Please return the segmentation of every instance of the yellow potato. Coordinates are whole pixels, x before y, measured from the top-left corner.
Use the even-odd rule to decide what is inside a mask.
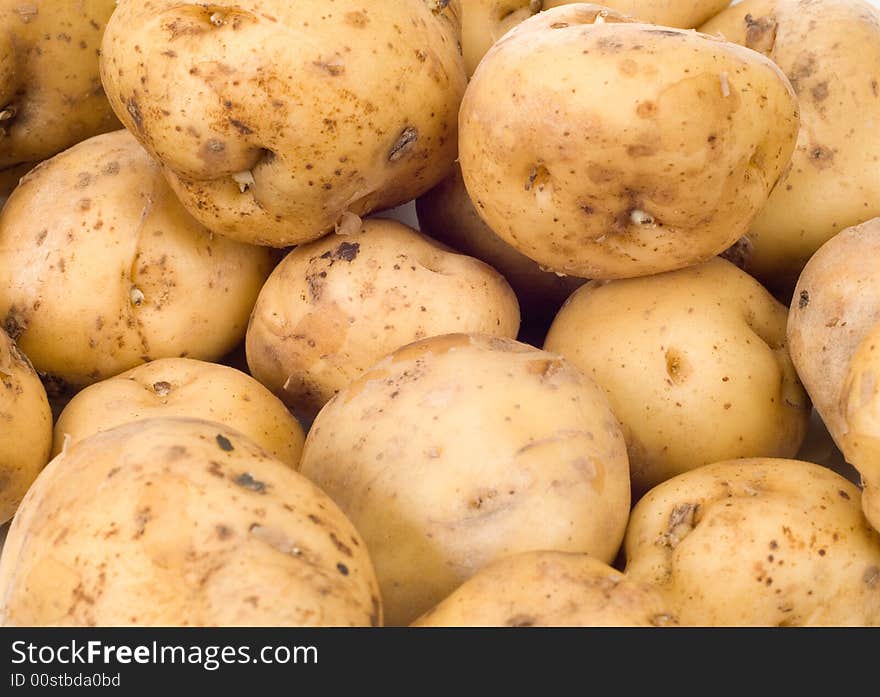
[[[540,324],[549,321],[572,292],[585,283],[584,279],[564,276],[545,270],[499,237],[482,221],[469,198],[462,179],[460,168],[456,165],[454,173],[416,201],[420,231],[464,253],[477,258],[491,265],[503,275],[517,295],[525,324]]]
[[[880,535],[869,526],[858,505],[859,488],[829,469],[809,463],[791,460],[745,459],[707,465],[667,481],[651,491],[634,507],[626,536],[626,574],[634,580],[658,586],[682,625],[735,626],[880,625]]]
[[[562,355],[594,379],[605,391],[626,435],[634,491],[641,493],[673,476],[705,464],[740,457],[795,457],[806,433],[811,407],[786,348],[786,309],[750,276],[725,260],[717,259],[687,269],[649,277],[588,284],[574,294],[555,319],[543,348]]]
[[[567,362],[553,355],[508,339],[476,335],[453,334],[427,339],[396,351],[334,397],[318,415],[307,438],[300,470],[334,499],[363,535],[376,568],[389,624],[410,624],[489,562],[516,552],[539,550],[582,552],[609,563],[618,551],[629,511],[630,497],[628,464],[621,430],[600,389]]]
[[[125,130],[94,137],[41,164],[24,179],[0,212],[0,322],[34,364],[59,391],[69,391],[109,377],[152,359],[179,355],[214,361],[227,353],[244,337],[248,316],[271,266],[269,251],[215,237],[186,213],[166,184],[158,166]]]
[[[215,423],[192,419],[155,419],[123,425],[82,440],[52,460],[29,491],[11,527],[0,560],[0,623],[4,626],[346,626],[382,624],[382,609],[375,576],[363,541],[349,521],[323,492],[239,433]]]
[[[797,100],[789,82],[774,63],[754,51],[698,33],[643,24],[595,21],[603,15],[597,6],[569,5],[546,11],[522,23],[493,46],[470,81],[460,112],[460,162],[466,187],[481,217],[500,237],[545,267],[577,277],[605,279],[640,276],[684,267],[715,257],[745,233],[788,163],[795,146],[799,124]]]
[[[522,553],[501,559],[487,566],[457,589],[447,598],[418,619],[413,626],[426,627],[472,627],[477,626],[542,627],[576,626],[587,627],[640,626],[666,626],[678,624],[673,615],[667,610],[660,594],[651,586],[633,581],[607,565],[583,554],[538,551]]]
[[[45,390],[30,363],[4,331],[0,328],[0,526],[11,519],[28,488],[49,460],[52,441],[52,415]]]
[[[85,139],[121,128],[107,100],[100,80],[98,54],[105,25],[116,5],[115,0],[81,0],[77,2],[53,0],[0,0],[0,194],[8,194],[26,172],[38,162],[52,156]]]
[[[150,362],[88,387],[77,394],[60,414],[54,428],[53,455],[89,436],[129,422],[162,417],[192,417],[220,423],[239,432],[293,469],[297,469],[305,437],[301,426],[280,401],[258,382],[246,374],[230,367],[184,358],[167,358]]]
[[[704,32],[715,33],[767,55],[785,72],[798,95],[801,108],[801,130],[793,160],[748,232],[745,268],[775,289],[789,293],[805,263],[822,244],[841,230],[880,215],[880,10],[864,0],[745,0],[722,13],[701,28]]]
[[[575,4],[576,0],[462,0],[462,46],[468,76],[472,75],[482,57],[496,41],[516,25],[541,11],[564,5]],[[696,27],[729,5],[730,0],[609,0],[601,5],[649,23],[673,27],[690,28]],[[607,13],[612,16],[616,13]]]
[[[332,235],[293,250],[275,270],[260,293],[247,332],[247,356],[251,373],[295,410],[311,419],[331,397],[388,353],[417,339],[454,332],[482,332],[496,336],[516,338],[520,320],[517,300],[509,285],[495,270],[475,259],[454,253],[404,225],[389,219],[355,221],[354,231],[344,235]]]
[[[172,187],[190,213],[214,232],[247,242],[281,247],[313,241],[332,229],[348,212],[359,215],[404,203],[425,192],[449,173],[456,155],[457,115],[466,80],[459,44],[460,10],[459,0],[372,2],[337,0],[330,7],[325,0],[240,0],[207,5],[167,0],[122,0],[108,25],[102,48],[102,75],[112,107],[122,121],[163,165]]]

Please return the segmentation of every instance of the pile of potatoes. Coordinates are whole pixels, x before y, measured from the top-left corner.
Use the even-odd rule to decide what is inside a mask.
[[[880,626],[880,4],[859,0],[615,0],[607,6],[554,0],[220,0],[210,4],[170,0],[0,1],[0,244],[0,524],[10,523],[0,558],[0,626]]]

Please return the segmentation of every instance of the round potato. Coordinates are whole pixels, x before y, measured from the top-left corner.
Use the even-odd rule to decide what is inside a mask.
[[[564,5],[574,4],[577,0],[462,0],[462,46],[468,76],[472,75],[483,56],[495,42],[516,25],[541,11]],[[609,0],[600,4],[605,8],[613,8],[619,12],[649,23],[673,27],[690,28],[696,27],[729,5],[730,0]],[[606,12],[606,18],[618,16],[613,12]]]
[[[853,355],[870,331],[880,320],[880,217],[842,232],[823,245],[805,267],[796,286],[788,319],[787,335],[792,359],[798,373],[818,412],[838,446],[843,450],[842,436],[847,429],[842,407],[842,392]]]
[[[453,174],[417,200],[416,205],[420,230],[461,252],[477,258],[491,265],[503,275],[516,293],[523,317],[523,322],[529,324],[543,324],[551,319],[571,293],[585,283],[584,279],[562,276],[542,268],[499,237],[481,220],[468,195],[459,168],[456,164]]]
[[[186,213],[166,184],[158,166],[126,131],[94,137],[41,164],[24,179],[0,212],[0,321],[41,373],[60,391],[69,391],[106,378],[158,357],[184,356],[209,360],[221,358],[243,338],[251,309],[272,265],[268,250],[215,237]]]
[[[53,460],[30,489],[11,527],[0,561],[0,623],[4,626],[251,626],[380,625],[383,617],[375,577],[364,543],[349,521],[323,492],[239,433],[216,423],[192,419],[155,419],[123,425],[82,440]]]
[[[98,52],[106,23],[116,5],[115,0],[81,0],[77,2],[60,2],[56,0],[0,0],[0,194],[7,195],[27,170],[40,161],[52,156],[85,139],[120,128],[103,90],[99,72]]]
[[[731,626],[880,625],[880,535],[869,526],[858,505],[859,488],[829,469],[802,461],[759,458],[714,463],[675,477],[652,490],[634,507],[626,536],[626,574],[633,579],[659,586],[682,625]]]
[[[643,24],[595,22],[602,14],[597,6],[568,5],[539,14],[512,30],[488,52],[468,87],[460,113],[460,162],[466,187],[481,217],[499,236],[546,268],[579,277],[605,279],[640,276],[685,267],[708,259],[724,250],[745,233],[790,159],[796,143],[799,124],[797,99],[786,77],[770,60],[751,50],[698,33]]]
[[[162,417],[192,417],[220,423],[238,431],[291,468],[297,469],[305,437],[301,426],[280,401],[252,377],[231,367],[184,358],[169,358],[153,361],[88,387],[77,394],[62,411],[55,424],[53,454],[91,435],[129,422]]]
[[[860,0],[747,0],[728,9],[700,29],[706,33],[715,33],[767,55],[786,73],[799,98],[801,109],[801,131],[792,161],[747,234],[748,250],[744,267],[776,291],[790,292],[807,260],[826,241],[841,230],[880,215],[880,15],[880,9]]]
[[[22,498],[38,474],[49,461],[51,448],[52,414],[44,387],[30,363],[4,331],[0,330],[0,526],[12,518]]]
[[[626,435],[634,491],[641,493],[669,478],[702,465],[740,457],[795,457],[805,436],[811,412],[810,402],[798,379],[786,347],[787,308],[773,298],[758,282],[729,262],[717,258],[701,265],[649,277],[588,284],[573,295],[555,319],[543,348],[562,355],[594,379],[605,391]]]
[[[336,0],[330,12],[326,0],[246,0],[208,5],[168,0],[122,0],[109,23],[103,43],[101,69],[110,102],[122,122],[163,165],[172,187],[190,213],[215,232],[248,242],[280,247],[312,241],[327,233],[348,212],[358,215],[408,202],[448,175],[456,156],[457,114],[467,80],[459,47],[459,1],[429,2],[422,0]]]
[[[645,584],[633,581],[607,565],[583,554],[538,551],[518,554],[493,562],[467,581],[442,602],[417,620],[413,626],[428,627],[534,627],[558,627],[669,626],[677,623],[674,617],[666,608],[663,599],[655,589]]]
[[[606,563],[615,559],[629,514],[630,494],[628,464],[621,430],[600,389],[563,359],[509,339],[456,333],[427,339],[396,351],[333,398],[318,415],[307,438],[300,469],[336,501],[365,538],[378,574],[389,624],[410,624],[489,562],[515,552],[541,550],[584,552]]]
[[[508,283],[494,269],[473,258],[455,254],[400,223],[382,219],[355,221],[354,233],[333,235],[293,250],[275,270],[261,292],[248,327],[246,343],[248,362],[252,374],[304,417],[311,418],[336,393],[393,350],[421,338],[454,332],[472,332],[515,338],[521,321],[516,298]]]

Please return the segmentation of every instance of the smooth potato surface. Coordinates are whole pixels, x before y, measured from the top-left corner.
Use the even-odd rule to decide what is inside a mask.
[[[154,419],[120,426],[78,442],[53,460],[30,490],[11,527],[0,560],[0,623],[4,626],[379,626],[383,618],[374,573],[362,539],[338,508],[320,490],[238,432],[215,423],[193,419]]]

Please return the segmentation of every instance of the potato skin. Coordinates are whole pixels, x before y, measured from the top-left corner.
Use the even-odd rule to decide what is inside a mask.
[[[11,519],[28,488],[49,460],[51,447],[52,414],[44,387],[30,363],[4,331],[0,328],[0,526]]]
[[[460,162],[466,187],[482,218],[498,235],[543,266],[570,275],[598,279],[632,277],[681,268],[714,257],[744,234],[789,160],[795,146],[799,124],[797,100],[787,79],[771,61],[751,50],[694,32],[634,23],[593,23],[599,9],[594,6],[569,5],[544,12],[522,23],[489,51],[471,80],[460,111]]]
[[[50,463],[30,490],[11,527],[0,563],[0,624],[7,626],[253,626],[380,625],[383,618],[375,578],[363,541],[347,519],[323,492],[239,433],[215,423],[193,419],[155,419],[123,425],[78,442]]]
[[[56,421],[53,440],[53,455],[59,454],[62,449],[96,433],[130,422],[154,418],[191,417],[220,423],[239,432],[293,469],[297,469],[305,437],[301,426],[280,401],[257,381],[245,373],[227,366],[184,358],[167,358],[150,362],[88,387],[81,391],[68,403]]]
[[[65,391],[96,382],[158,357],[183,356],[209,360],[220,359],[243,338],[249,313],[272,264],[268,250],[215,238],[185,212],[164,181],[158,166],[126,131],[121,131],[94,137],[41,164],[24,179],[0,212],[0,321],[40,372]]]
[[[591,283],[578,290],[560,311],[549,332],[544,349],[562,355],[595,380],[605,391],[626,435],[634,492],[642,493],[666,479],[705,464],[740,457],[794,457],[806,433],[812,405],[797,376],[786,346],[787,308],[773,298],[758,282],[726,260],[717,258],[703,264],[678,271],[636,279]]]
[[[457,589],[452,594],[413,623],[417,627],[560,627],[668,626],[678,624],[658,592],[651,586],[633,581],[609,566],[586,555],[546,551],[520,553],[491,563]]]
[[[332,396],[393,350],[418,339],[453,332],[474,332],[516,338],[520,319],[516,297],[504,278],[481,261],[455,253],[393,219],[364,220],[354,234],[332,235],[293,250],[276,268],[262,290],[251,317],[246,340],[248,364],[253,375],[305,418],[312,418]]]
[[[177,0],[122,0],[109,24],[102,47],[102,75],[110,102],[122,122],[164,166],[169,182],[189,212],[214,232],[247,242],[280,247],[313,241],[331,230],[345,212],[362,215],[410,201],[446,176],[456,156],[457,113],[467,80],[459,50],[460,6],[458,0],[438,4],[434,12],[424,0],[370,1],[336,0],[330,13],[326,0],[242,0],[204,5],[182,4]]]
[[[659,586],[682,625],[719,626],[806,626],[829,625],[855,626],[880,624],[880,535],[869,526],[858,505],[859,488],[829,469],[806,462],[762,458],[730,461],[702,467],[667,481],[650,492],[634,507],[625,539],[626,572],[632,579]]]
[[[37,163],[85,139],[121,128],[104,94],[99,74],[98,53],[105,25],[115,7],[115,0],[81,0],[77,2],[60,2],[56,0],[0,0],[0,110],[7,117],[0,120],[0,194],[7,195],[27,170]]]
[[[789,293],[805,263],[821,245],[841,230],[880,215],[880,129],[877,125],[880,114],[880,11],[869,3],[859,0],[747,0],[726,10],[700,29],[708,33],[720,32],[728,39],[768,55],[787,75],[799,98],[801,109],[801,131],[791,163],[748,232],[749,252],[744,267],[776,291]]]
[[[512,340],[486,336],[454,334],[426,339],[396,351],[332,399],[319,414],[308,434],[300,470],[333,498],[364,536],[377,571],[389,624],[409,624],[489,562],[516,552],[547,549],[586,553],[608,563],[615,557],[626,523],[630,500],[628,467],[623,436],[601,390],[563,359]]]
[[[481,59],[494,43],[515,26],[538,12],[565,5],[575,4],[576,0],[462,0],[462,45],[468,77],[472,75]],[[688,28],[696,27],[727,6],[731,0],[627,0],[610,0],[601,4],[605,8],[612,8],[617,12],[648,23],[673,27]]]
[[[843,231],[823,245],[806,265],[795,288],[787,325],[789,348],[794,365],[816,409],[838,446],[843,450],[842,435],[847,431],[841,408],[841,394],[853,354],[871,330],[880,320],[880,217]]]
[[[489,264],[503,275],[516,293],[524,323],[542,324],[552,318],[562,304],[585,280],[577,277],[561,276],[545,270],[499,237],[483,222],[468,195],[461,174],[460,166],[456,165],[452,174],[416,201],[416,205],[420,231],[463,253],[477,258]]]

